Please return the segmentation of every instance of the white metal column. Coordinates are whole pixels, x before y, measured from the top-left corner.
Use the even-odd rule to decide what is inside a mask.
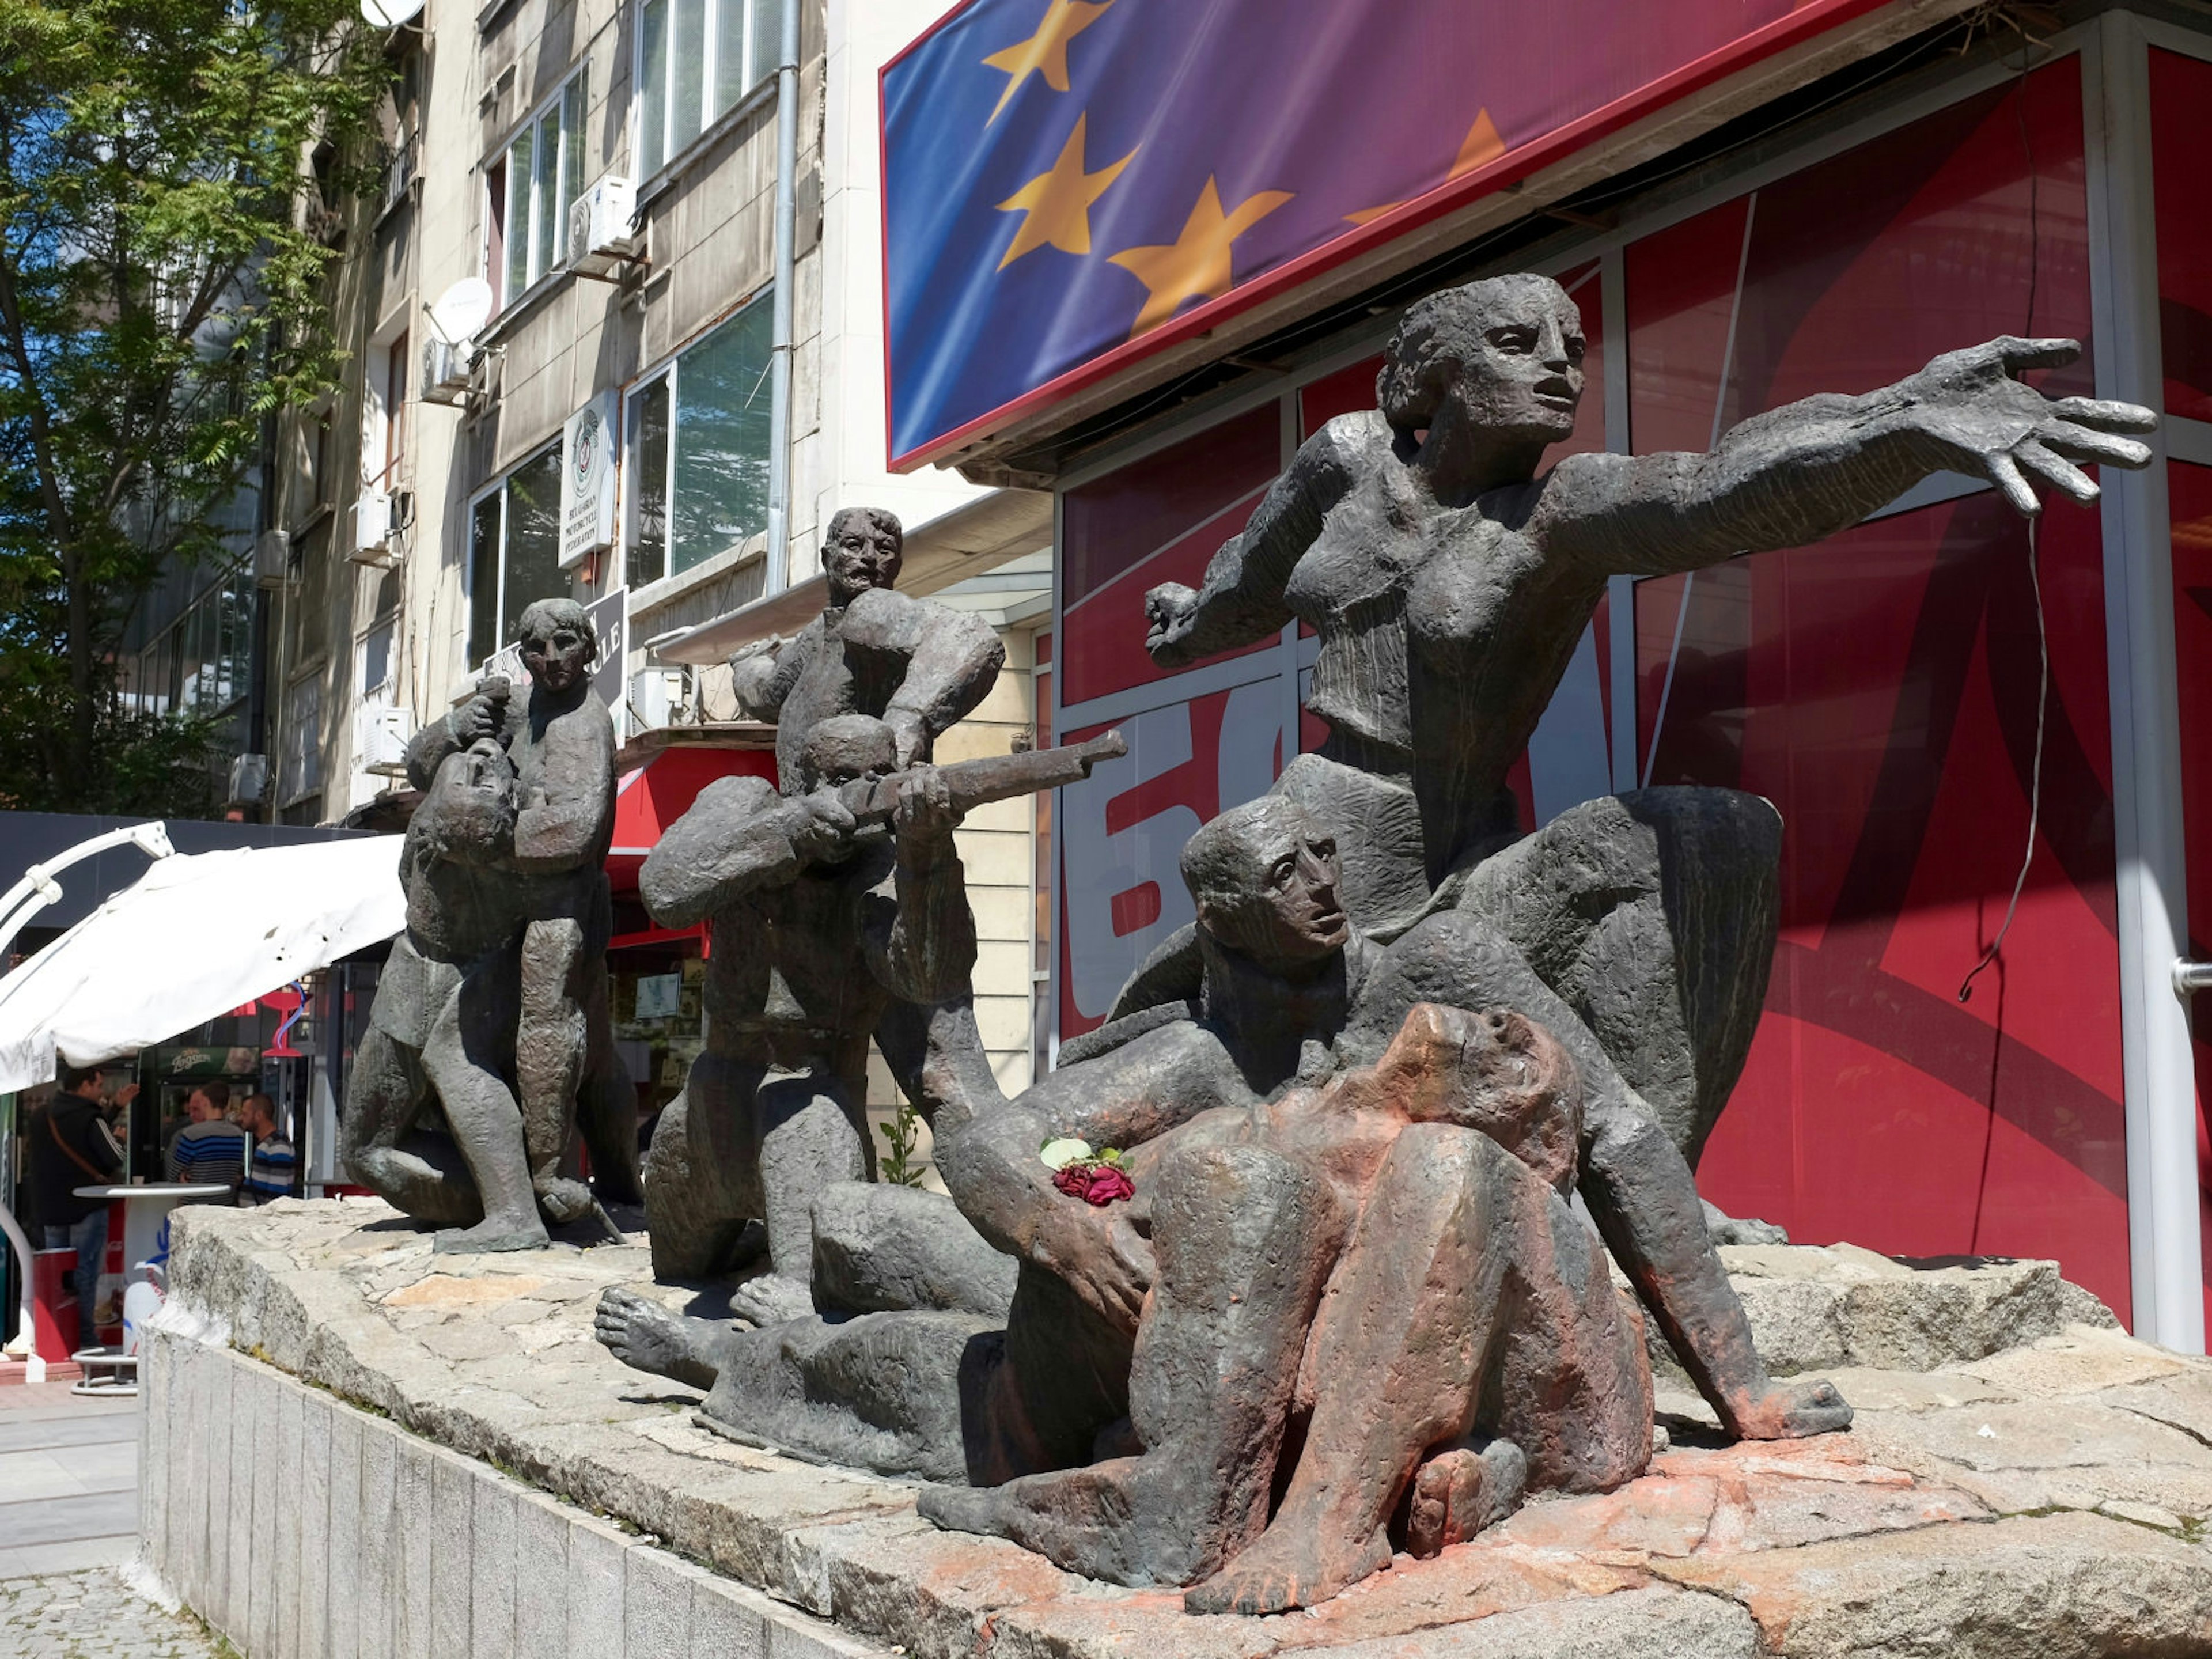
[[[2158,459],[2145,473],[2102,468],[2102,524],[2112,742],[2133,1318],[2136,1334],[2187,1353],[2205,1352],[2193,1060],[2188,1018],[2171,984],[2171,966],[2186,950],[2186,890],[2167,490],[2162,441]],[[2105,13],[2083,52],[2097,395],[2158,406],[2162,382],[2152,205],[2146,45],[2131,14]]]

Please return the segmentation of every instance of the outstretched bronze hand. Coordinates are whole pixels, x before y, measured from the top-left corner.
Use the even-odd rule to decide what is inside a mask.
[[[1871,412],[1875,418],[1892,414],[1940,452],[1942,469],[1990,478],[2018,512],[2033,517],[2041,508],[2031,477],[2086,505],[2099,498],[2099,486],[2076,463],[2094,463],[2141,470],[2154,453],[2148,446],[2116,434],[2152,432],[2158,422],[2153,411],[2133,404],[2077,397],[2051,399],[2016,378],[2026,370],[2069,364],[2080,356],[2080,343],[2067,339],[2025,339],[2009,336],[1939,356],[1892,390],[1901,403],[1884,401]]]

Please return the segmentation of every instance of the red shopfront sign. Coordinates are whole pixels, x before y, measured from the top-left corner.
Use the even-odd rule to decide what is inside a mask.
[[[1776,55],[1885,9],[1887,0],[965,0],[883,70],[882,100],[889,451],[896,469],[928,462],[1277,295],[1287,295]]]
[[[1706,1150],[1699,1184],[1724,1209],[1778,1221],[1807,1243],[1848,1239],[1895,1254],[2048,1255],[2128,1317],[2130,1261],[2102,541],[2098,514],[2059,503],[2045,514],[2039,546],[2051,661],[2041,811],[2027,890],[2001,959],[1962,1003],[1957,991],[2002,920],[2028,833],[2039,652],[2026,527],[1984,489],[1893,511],[1815,548],[1757,555],[1684,578],[1617,584],[1634,603],[1600,611],[1513,781],[1526,829],[1606,789],[1672,782],[1728,786],[1768,796],[1784,814],[1782,936],[1765,1015],[1743,1077]],[[1560,273],[1580,304],[1592,351],[1580,448],[1602,444],[1607,381],[1627,391],[1612,421],[1638,452],[1706,448],[1718,429],[1815,391],[1864,392],[1906,374],[1938,351],[2004,333],[2091,336],[2081,64],[2070,55],[1624,243],[1615,258]],[[1291,420],[1272,402],[1062,495],[1060,728],[1070,739],[1116,724],[1131,752],[1060,796],[1058,1023],[1062,1039],[1097,1025],[1126,974],[1191,913],[1176,866],[1183,839],[1210,814],[1265,790],[1291,750],[1318,740],[1295,695],[1312,646],[1294,637],[1164,677],[1143,655],[1142,592],[1161,580],[1191,580],[1286,459],[1282,435],[1372,401],[1371,362],[1303,387]],[[2057,395],[2094,389],[2088,359],[2044,382]]]

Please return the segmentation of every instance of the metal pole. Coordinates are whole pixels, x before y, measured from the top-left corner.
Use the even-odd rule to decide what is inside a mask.
[[[764,592],[770,595],[782,591],[788,584],[791,405],[794,343],[795,195],[799,107],[799,63],[800,36],[800,0],[781,0],[781,21],[776,99],[776,174],[774,230],[774,266],[768,522]]]
[[[2161,434],[2149,440],[2162,453],[2147,473],[2103,471],[2102,526],[2112,729],[2118,914],[2134,1332],[2182,1353],[2205,1352],[2193,1058],[2187,1012],[2174,994],[2172,963],[2185,952],[2186,883],[2167,497]],[[2104,13],[2083,58],[2090,100],[2088,173],[2097,396],[2155,404],[2160,401],[2159,308],[2148,195],[2150,182],[2146,48],[2130,15]]]
[[[20,1285],[20,1321],[17,1345],[22,1347],[26,1362],[26,1382],[35,1383],[46,1381],[46,1361],[37,1352],[33,1254],[28,1240],[3,1199],[0,1199],[0,1233],[5,1236],[15,1261]]]

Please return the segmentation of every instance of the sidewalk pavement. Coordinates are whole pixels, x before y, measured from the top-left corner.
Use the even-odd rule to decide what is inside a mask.
[[[139,1414],[136,1399],[104,1400],[72,1395],[66,1382],[0,1387],[0,1580],[119,1565],[135,1553]]]

